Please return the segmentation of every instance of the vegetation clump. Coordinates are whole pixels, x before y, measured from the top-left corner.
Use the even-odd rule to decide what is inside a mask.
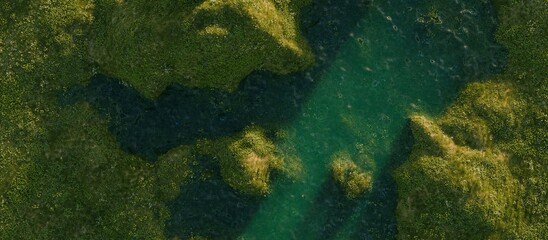
[[[397,212],[399,239],[444,239],[457,237],[467,239],[542,239],[548,232],[547,184],[548,174],[546,167],[548,160],[546,153],[548,131],[546,102],[548,98],[545,70],[548,63],[546,47],[548,36],[542,27],[548,24],[548,2],[541,0],[527,1],[495,1],[499,16],[499,27],[496,38],[509,49],[509,64],[504,73],[485,82],[469,84],[461,93],[457,101],[440,118],[432,120],[424,116],[411,116],[411,125],[415,142],[410,158],[395,173],[399,196]]]
[[[298,164],[299,159],[293,154],[282,151],[267,137],[264,130],[255,126],[245,128],[242,132],[229,137],[224,137],[216,139],[202,139],[191,145],[182,145],[173,149],[159,157],[158,170],[160,192],[164,199],[172,199],[178,194],[180,185],[191,180],[208,180],[215,172],[210,169],[205,169],[202,165],[207,163],[200,163],[199,159],[205,158],[214,160],[218,164],[221,177],[232,188],[243,193],[256,196],[264,196],[270,192],[270,175],[274,172],[281,172],[291,178],[298,177]]]
[[[226,183],[233,188],[241,192],[252,195],[262,196],[268,194],[270,190],[269,184],[270,180],[270,176],[273,171],[284,171],[284,158],[274,144],[265,135],[264,131],[257,127],[252,126],[245,129],[240,133],[234,136],[219,139],[211,141],[205,140],[197,144],[204,154],[211,156],[219,162],[220,166],[221,175]]]
[[[229,155],[220,158],[221,170],[221,174],[226,182],[233,187],[247,193],[258,194],[266,194],[269,190],[269,175],[271,170],[281,169],[282,161],[275,153],[275,145],[267,139],[261,131],[257,129],[245,130],[241,137],[231,142],[228,147]]]
[[[280,74],[284,74],[302,69],[312,63],[313,56],[305,40],[300,34],[296,18],[300,9],[308,0],[261,0],[251,1],[241,0],[219,1],[154,1],[138,0],[112,2],[99,6],[104,14],[102,22],[95,24],[95,32],[90,53],[93,57],[107,73],[129,83],[146,97],[157,97],[169,84],[178,83],[191,87],[199,87],[234,90],[242,79],[255,69],[264,69]]]
[[[370,191],[372,187],[372,178],[371,174],[367,172],[353,162],[348,153],[341,153],[335,155],[333,160],[331,164],[331,168],[332,176],[335,181],[344,191],[348,199],[353,199],[357,198],[365,193]]]
[[[398,205],[399,237],[404,239],[417,237],[422,238],[447,238],[451,236],[455,236],[487,238],[494,233],[503,233],[506,226],[502,219],[512,219],[516,213],[508,210],[517,199],[518,186],[508,165],[509,161],[507,155],[497,149],[481,150],[476,150],[469,147],[455,144],[451,137],[444,133],[437,124],[422,116],[416,116],[411,118],[412,131],[416,141],[411,157],[396,173],[400,200]]]

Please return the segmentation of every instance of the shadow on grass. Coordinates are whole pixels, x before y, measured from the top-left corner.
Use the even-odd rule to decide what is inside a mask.
[[[153,161],[160,155],[179,145],[192,143],[199,138],[204,138],[226,136],[242,130],[246,126],[253,123],[267,129],[274,129],[291,121],[300,111],[303,104],[319,78],[329,67],[339,49],[348,38],[350,33],[365,12],[366,1],[360,0],[339,1],[333,0],[318,0],[302,10],[301,28],[316,57],[316,64],[305,72],[282,76],[260,71],[254,72],[241,83],[238,90],[232,93],[214,90],[189,88],[178,85],[172,85],[155,101],[148,100],[139,95],[135,90],[116,79],[101,74],[95,75],[88,85],[76,87],[69,91],[62,100],[67,104],[82,100],[90,103],[103,114],[111,118],[110,129],[124,150]]]
[[[210,177],[206,180],[198,180],[181,186],[181,193],[175,200],[168,204],[168,206],[172,214],[170,219],[166,223],[166,233],[169,238],[173,237],[177,237],[181,239],[188,239],[192,236],[205,236],[212,239],[235,239],[251,219],[258,208],[262,198],[252,197],[238,193],[231,188],[221,179],[219,171],[218,164],[208,159],[201,159],[201,165],[197,172],[208,173]]]
[[[361,210],[360,220],[358,224],[354,229],[352,239],[395,239],[397,234],[396,208],[397,206],[397,187],[392,174],[401,164],[407,160],[411,152],[414,141],[411,130],[409,121],[406,122],[398,138],[394,143],[392,153],[385,168],[380,171],[381,174],[374,183],[373,190],[370,195],[366,200],[364,206]]]
[[[212,90],[189,88],[178,85],[171,86],[155,101],[143,98],[137,91],[118,80],[105,75],[96,74],[88,85],[75,87],[66,93],[61,99],[62,104],[70,104],[77,101],[86,101],[93,105],[103,115],[110,117],[110,130],[125,151],[132,153],[153,161],[170,149],[183,144],[191,144],[201,138],[211,138],[232,135],[252,123],[267,129],[276,129],[292,121],[301,111],[302,106],[319,79],[328,69],[340,48],[348,39],[351,32],[365,12],[367,0],[318,0],[303,9],[301,27],[316,57],[316,64],[305,72],[282,76],[260,71],[256,71],[242,81],[238,90],[232,93]],[[181,193],[169,206],[172,215],[166,225],[166,235],[184,238],[201,235],[217,239],[234,239],[243,231],[257,209],[261,200],[239,194],[223,182],[218,171],[218,166],[209,159],[201,159],[202,167],[212,173],[209,180],[197,181],[181,186]],[[324,194],[330,195],[329,189]]]

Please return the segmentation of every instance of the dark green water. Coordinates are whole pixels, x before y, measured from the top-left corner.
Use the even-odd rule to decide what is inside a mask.
[[[74,90],[72,96],[89,102],[112,119],[110,129],[124,149],[153,161],[168,150],[182,144],[192,144],[196,139],[232,135],[252,123],[273,131],[283,131],[288,137],[276,143],[281,147],[294,148],[302,161],[303,174],[292,182],[284,178],[275,178],[272,193],[264,199],[247,197],[232,190],[218,178],[182,186],[181,195],[170,204],[172,217],[167,223],[167,235],[185,237],[199,235],[222,239],[392,239],[397,233],[395,214],[397,194],[390,172],[407,158],[412,142],[406,119],[413,111],[436,116],[455,99],[457,92],[466,82],[482,79],[502,69],[505,53],[493,40],[496,23],[490,1],[466,0],[453,1],[435,0],[429,1],[407,0],[390,1],[336,0],[317,0],[303,12],[302,28],[317,58],[317,65],[305,72],[287,76],[275,76],[268,73],[256,72],[243,82],[238,91],[232,93],[172,86],[156,101],[145,100],[132,89],[113,79],[100,75],[96,76],[90,85]],[[330,179],[328,165],[333,154],[347,151],[366,169],[375,175],[372,192],[355,201],[349,201]],[[202,159],[202,168],[219,171],[208,159]]]

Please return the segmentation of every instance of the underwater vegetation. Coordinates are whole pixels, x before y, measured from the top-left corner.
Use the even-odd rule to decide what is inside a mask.
[[[367,191],[370,191],[372,187],[372,178],[371,174],[365,171],[355,163],[353,162],[348,153],[343,152],[336,155],[333,160],[331,164],[331,169],[333,178],[345,192],[348,199],[353,199],[358,197]]]
[[[548,233],[548,184],[548,158],[546,154],[548,145],[548,123],[546,103],[548,96],[546,72],[548,64],[548,36],[546,30],[548,23],[548,2],[540,0],[526,1],[495,1],[499,18],[499,27],[496,34],[497,41],[509,49],[509,62],[504,72],[484,82],[469,84],[460,94],[456,102],[439,118],[432,119],[427,116],[415,115],[410,118],[412,131],[415,141],[410,158],[395,173],[398,189],[398,239],[449,239],[457,237],[464,239],[544,239]]]

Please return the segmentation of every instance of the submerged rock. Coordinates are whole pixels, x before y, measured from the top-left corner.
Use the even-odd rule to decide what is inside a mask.
[[[227,1],[123,1],[99,6],[100,11],[106,15],[105,20],[97,24],[95,37],[91,47],[91,54],[106,72],[129,83],[146,97],[157,97],[169,84],[178,83],[191,87],[198,87],[234,90],[242,79],[255,69],[264,69],[280,74],[284,74],[302,69],[313,62],[313,56],[304,38],[300,34],[297,21],[298,11],[308,0],[260,0],[254,1],[232,0]]]
[[[333,178],[337,183],[345,192],[348,199],[354,199],[358,197],[371,190],[372,186],[372,177],[370,173],[365,171],[355,163],[351,159],[349,154],[345,153],[341,153],[335,155],[333,160],[331,164],[331,169]]]

